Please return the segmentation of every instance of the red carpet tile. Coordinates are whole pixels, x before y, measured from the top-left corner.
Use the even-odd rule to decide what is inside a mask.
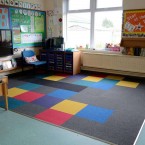
[[[71,118],[73,115],[65,113],[51,109],[49,109],[45,110],[45,111],[40,113],[35,116],[35,118],[45,121],[51,123],[58,125],[61,125]]]
[[[27,102],[31,102],[45,95],[45,94],[38,93],[30,91],[16,96],[15,97],[16,99]]]

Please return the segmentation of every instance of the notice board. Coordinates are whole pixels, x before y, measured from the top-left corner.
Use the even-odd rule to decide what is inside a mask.
[[[141,37],[145,38],[145,10],[127,10],[123,12],[123,30],[122,28],[123,34],[122,32],[123,36],[124,37],[135,37],[133,38],[138,37],[136,38]]]
[[[13,47],[15,48],[31,46],[42,46],[42,40],[45,39],[46,35],[46,14],[44,11],[32,10],[25,9],[19,8],[11,8],[13,7],[9,8],[10,16],[10,21],[13,34]]]

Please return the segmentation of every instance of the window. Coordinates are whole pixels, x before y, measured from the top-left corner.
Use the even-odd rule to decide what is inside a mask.
[[[105,11],[101,12],[96,12],[95,15],[95,26],[94,35],[95,33],[94,38],[95,38],[94,40],[95,48],[97,49],[101,49],[105,48],[105,47],[107,43],[110,44],[114,44],[116,45],[120,43],[121,33],[122,16],[122,11]]]
[[[69,10],[79,10],[86,9],[90,9],[90,0],[69,0]]]
[[[122,0],[109,0],[111,1],[105,0],[65,0],[68,1],[68,2],[66,10],[67,10],[67,17],[66,21],[67,21],[66,37],[67,43],[66,41],[68,47],[81,47],[85,48],[85,47],[93,49],[105,49],[106,43],[118,44],[121,40],[122,17]]]
[[[71,47],[76,47],[85,46],[89,45],[90,41],[90,13],[74,13],[72,14],[68,14],[67,29],[67,37],[68,37],[67,41],[67,45]]]
[[[122,7],[122,0],[97,0],[96,7],[97,8],[103,8],[116,7]]]

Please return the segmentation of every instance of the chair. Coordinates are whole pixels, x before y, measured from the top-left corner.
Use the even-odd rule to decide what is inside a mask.
[[[36,67],[39,67],[47,64],[47,62],[46,61],[42,61],[38,60],[36,56],[34,51],[30,50],[26,50],[22,51],[22,64],[23,62],[22,67],[22,71],[24,71],[24,66],[33,66],[34,74],[35,72]]]

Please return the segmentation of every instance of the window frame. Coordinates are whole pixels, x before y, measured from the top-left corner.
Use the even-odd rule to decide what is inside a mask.
[[[122,10],[123,12],[123,3],[122,1],[122,5],[121,7],[117,7],[101,8],[97,8],[97,4],[96,6],[97,0],[90,0],[90,7],[89,9],[73,10],[69,10],[69,0],[64,0],[65,6],[66,17],[65,18],[66,22],[65,29],[62,29],[66,31],[64,31],[65,37],[66,42],[67,40],[67,14],[76,13],[90,12],[91,16],[90,23],[90,49],[94,49],[94,41],[95,25],[95,14],[96,12],[100,12],[115,11]]]

